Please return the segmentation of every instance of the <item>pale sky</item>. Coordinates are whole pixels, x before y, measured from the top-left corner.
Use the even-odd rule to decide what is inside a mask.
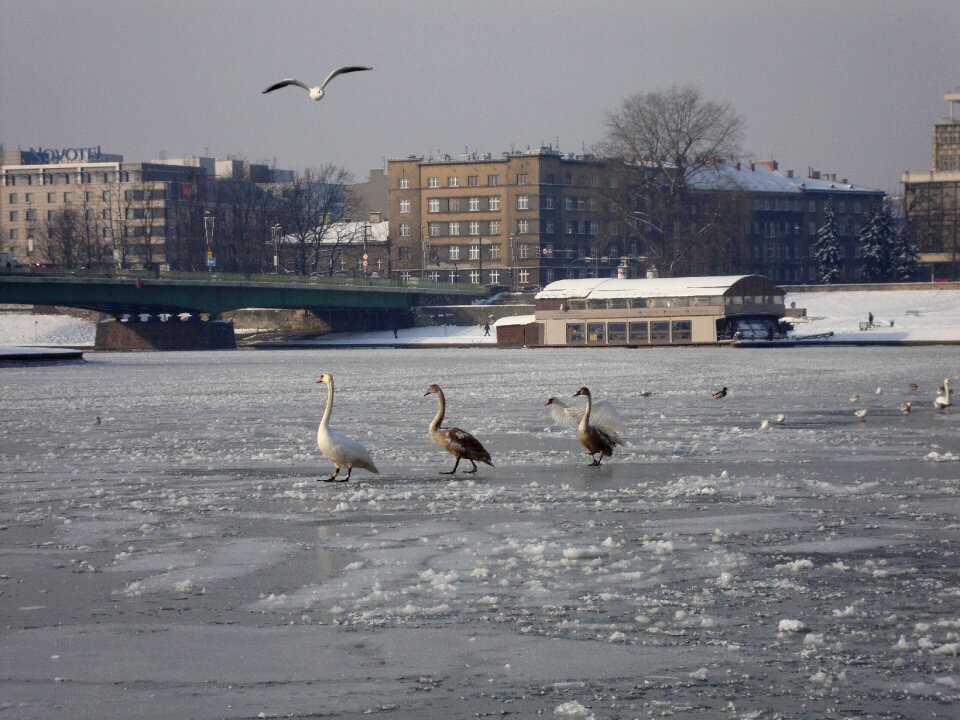
[[[773,159],[802,175],[810,167],[890,192],[899,192],[901,171],[931,169],[931,124],[948,113],[943,94],[960,88],[960,2],[953,0],[808,0],[789,2],[761,0],[577,2],[558,0],[449,1],[291,0],[0,0],[0,140],[5,148],[100,146],[131,161],[191,155],[235,156],[297,170],[333,161],[362,180],[388,158],[469,151],[499,153],[551,144],[568,153],[590,148],[605,132],[605,114],[631,95],[690,83],[709,98],[730,103],[746,120],[745,149],[753,159]],[[287,76],[318,85],[330,69],[347,64],[370,65],[374,71],[337,77],[318,104],[294,87],[262,95],[268,85]]]

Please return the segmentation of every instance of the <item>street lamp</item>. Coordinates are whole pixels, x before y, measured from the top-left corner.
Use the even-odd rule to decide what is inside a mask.
[[[216,260],[213,255],[211,244],[211,240],[214,234],[215,224],[215,217],[210,214],[209,210],[204,210],[204,227],[206,242],[206,263],[208,272],[211,272]]]
[[[275,247],[275,253],[273,258],[274,272],[275,274],[279,274],[280,241],[282,233],[282,226],[278,223],[271,226],[271,232]]]

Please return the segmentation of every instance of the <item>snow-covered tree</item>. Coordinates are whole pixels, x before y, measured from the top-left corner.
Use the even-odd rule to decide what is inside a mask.
[[[894,281],[906,281],[916,279],[919,269],[919,250],[911,241],[907,223],[902,223],[900,229],[895,232],[891,257],[892,265],[891,276]]]
[[[814,246],[814,254],[817,264],[817,279],[820,284],[834,284],[838,282],[841,275],[841,266],[839,242],[832,201],[828,200],[824,209],[825,221],[822,227],[818,230],[817,239]]]
[[[889,209],[884,205],[872,208],[869,214],[867,223],[861,231],[859,240],[862,263],[862,277],[865,282],[876,283],[890,281],[892,274],[892,263],[893,243],[895,238]]]

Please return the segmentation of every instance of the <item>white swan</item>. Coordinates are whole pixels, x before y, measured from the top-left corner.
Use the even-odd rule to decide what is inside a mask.
[[[327,387],[327,399],[323,415],[317,431],[317,443],[322,455],[335,464],[335,469],[331,476],[322,480],[326,482],[336,481],[343,482],[348,481],[353,468],[358,467],[379,475],[379,472],[369,452],[357,441],[341,433],[330,430],[329,425],[334,399],[334,384],[332,375],[324,373],[315,383],[325,383]],[[338,480],[338,475],[342,467],[348,468],[346,478]]]
[[[785,423],[785,414],[780,413],[776,416],[775,420],[777,425],[784,425]]]
[[[321,100],[324,96],[324,88],[332,79],[341,74],[362,71],[372,70],[372,67],[356,66],[345,66],[332,71],[326,78],[321,85],[312,87],[296,79],[285,79],[273,84],[261,92],[265,94],[284,87],[291,86],[296,86],[307,90],[310,98],[315,101]]]
[[[938,394],[934,401],[935,408],[939,410],[945,409],[951,405],[950,388],[951,382],[949,377],[944,380],[942,392],[938,392]]]
[[[592,401],[591,410],[591,424],[608,435],[619,437],[624,431],[622,419],[612,404],[607,401]],[[545,404],[550,407],[551,418],[556,425],[565,428],[574,428],[579,425],[583,417],[586,407],[571,407],[556,397],[550,397]]]
[[[585,396],[586,404],[583,415],[578,426],[578,437],[582,445],[586,448],[592,459],[591,466],[599,466],[604,456],[611,457],[615,446],[623,442],[617,433],[610,434],[605,432],[595,425],[591,424],[592,397],[588,387],[581,387],[574,396]],[[594,457],[598,454],[600,458]]]
[[[869,411],[865,408],[855,410],[854,414],[861,422],[865,422],[865,419]]]

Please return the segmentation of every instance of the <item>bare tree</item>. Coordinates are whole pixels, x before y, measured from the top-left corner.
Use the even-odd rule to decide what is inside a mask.
[[[690,254],[690,245],[700,239],[689,231],[696,224],[690,217],[689,193],[696,175],[710,162],[719,157],[733,157],[738,154],[745,121],[727,104],[706,100],[695,87],[673,87],[665,91],[637,94],[626,99],[619,110],[607,114],[607,135],[597,148],[601,153],[624,163],[631,173],[625,185],[612,199],[619,204],[624,220],[645,237],[648,261],[654,263],[662,274],[671,275],[685,268]]]
[[[51,264],[65,268],[75,268],[82,264],[82,226],[79,215],[76,209],[68,207],[56,211],[40,228],[38,247],[40,254]]]
[[[687,253],[683,264],[683,273],[695,275],[720,275],[742,272],[745,262],[751,212],[749,195],[741,190],[730,189],[698,192],[688,209],[692,211],[689,225],[686,229]]]
[[[175,184],[168,201],[166,256],[166,261],[172,271],[201,271],[206,269],[206,251],[203,216],[208,207],[207,196],[209,189],[206,183],[180,182]]]
[[[110,253],[106,245],[104,238],[106,234],[104,230],[105,224],[97,194],[90,189],[77,193],[78,200],[71,205],[77,214],[77,222],[79,231],[77,261],[82,266],[88,268],[102,268],[109,267],[110,261]]]
[[[352,196],[346,192],[346,186],[354,180],[349,172],[332,164],[327,164],[317,169],[308,169],[297,175],[292,183],[283,187],[281,191],[281,223],[288,243],[294,271],[300,275],[309,275],[319,271],[322,258],[323,237],[330,226],[350,216],[352,209]],[[332,272],[329,266],[325,271]]]

